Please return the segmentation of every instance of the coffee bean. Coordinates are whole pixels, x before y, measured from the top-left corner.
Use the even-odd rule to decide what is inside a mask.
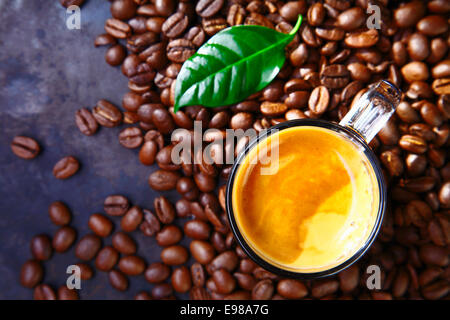
[[[192,42],[186,39],[180,38],[182,39],[177,39],[170,41],[167,47],[167,56],[172,62],[179,63],[183,63],[196,52],[195,47]]]
[[[345,43],[348,47],[353,48],[366,48],[370,47],[374,45],[378,42],[379,38],[378,30],[374,29],[370,29],[367,31],[356,31],[349,33],[345,36]]]
[[[401,72],[405,80],[409,82],[418,81],[424,81],[428,79],[429,75],[428,67],[425,63],[418,61],[414,61],[407,64],[402,67]]]
[[[119,260],[118,266],[119,268],[124,274],[133,276],[138,275],[144,272],[146,265],[145,261],[140,257],[132,255],[127,256],[123,257]]]
[[[327,109],[329,102],[330,98],[329,93],[326,87],[324,86],[320,86],[315,88],[312,92],[308,102],[309,109],[315,114],[319,115],[325,112]]]
[[[239,260],[235,252],[233,251],[225,251],[214,258],[211,262],[207,267],[207,269],[208,273],[212,274],[215,270],[221,269],[225,269],[230,272],[232,272],[237,266],[239,262]]]
[[[171,133],[174,129],[175,127],[172,116],[170,114],[166,109],[161,108],[153,111],[152,116],[152,123],[155,125],[159,132],[163,134],[167,134]]]
[[[217,290],[218,293],[226,294],[230,293],[235,289],[236,285],[236,281],[233,277],[227,270],[223,269],[220,269],[215,271],[212,275],[212,278],[215,283]]]
[[[107,34],[102,34],[98,35],[95,39],[94,44],[96,47],[101,46],[107,46],[114,45],[117,43],[117,39],[112,36],[111,35],[106,33]]]
[[[51,239],[46,235],[41,234],[33,237],[30,244],[31,252],[33,256],[36,260],[47,260],[51,257],[52,253],[52,248]]]
[[[115,38],[120,39],[124,39],[131,35],[131,29],[129,25],[121,20],[111,18],[106,20],[105,27],[105,31],[109,34]]]
[[[116,0],[112,2],[110,9],[112,16],[117,19],[123,20],[127,20],[131,18],[135,15],[137,7],[137,5],[135,1],[131,0]]]
[[[349,81],[349,72],[345,66],[337,64],[333,64],[335,65],[330,65],[325,67],[322,71],[320,75],[321,79],[321,83],[326,87],[332,89],[342,88],[346,86]]]
[[[161,283],[154,286],[152,290],[152,297],[157,300],[161,299],[165,299],[169,298],[172,294],[172,288],[169,284],[165,283]]]
[[[202,26],[207,35],[212,36],[218,32],[224,29],[228,26],[225,19],[221,18],[217,18],[211,17],[213,18],[206,18],[202,19]]]
[[[182,13],[181,12],[177,12],[169,17],[163,24],[162,27],[162,31],[165,36],[169,38],[175,38],[179,36],[184,32],[188,25],[188,17]]]
[[[208,242],[199,240],[193,240],[190,244],[190,251],[195,260],[202,264],[206,264],[210,262],[214,257],[214,249]]]
[[[92,278],[94,274],[94,272],[92,268],[87,264],[83,263],[77,263],[76,266],[78,266],[80,269],[80,276],[81,280],[88,280]]]
[[[150,174],[148,181],[151,188],[158,191],[165,191],[173,189],[176,187],[177,180],[178,180],[180,176],[178,172],[162,170],[158,170]]]
[[[403,149],[407,151],[420,154],[425,152],[427,149],[427,145],[425,141],[421,138],[413,135],[405,135],[400,138],[399,142],[399,146]]]
[[[427,37],[419,33],[414,33],[409,37],[407,47],[408,53],[411,59],[418,61],[424,60],[428,57],[430,53],[428,40]]]
[[[285,4],[279,9],[279,13],[283,19],[284,19],[289,22],[295,22],[297,19],[299,14],[305,14],[307,9],[306,2],[304,1],[290,1]]]
[[[289,299],[300,299],[304,297],[308,294],[308,290],[305,285],[301,282],[293,279],[284,279],[277,283],[277,292],[282,296]]]
[[[428,36],[436,36],[445,33],[448,29],[448,23],[446,19],[439,15],[431,15],[421,19],[417,24],[417,30],[422,33]]]
[[[86,108],[83,108],[76,111],[75,118],[76,124],[80,131],[81,132],[86,135],[89,136],[93,135],[98,129],[98,124],[91,112]]]
[[[314,283],[311,289],[311,295],[315,298],[321,298],[329,295],[332,294],[338,290],[339,286],[339,282],[335,280],[323,280]]]
[[[432,86],[433,91],[437,94],[442,95],[450,95],[450,78],[444,78],[442,79],[437,79],[433,81]]]
[[[118,44],[111,47],[106,51],[105,56],[105,61],[112,66],[117,66],[121,64],[125,58],[126,56],[126,51],[123,45]]]
[[[71,156],[67,156],[58,161],[53,168],[53,175],[58,179],[67,179],[74,175],[79,169],[80,166],[78,161],[75,157]]]
[[[161,227],[159,220],[157,218],[151,211],[145,209],[143,210],[144,214],[144,220],[140,226],[141,231],[147,236],[152,236],[159,232]]]
[[[203,221],[195,219],[187,222],[184,225],[184,233],[189,237],[196,240],[206,240],[210,237],[211,229],[207,223]]]
[[[119,140],[120,144],[126,148],[131,149],[137,148],[142,144],[143,140],[143,136],[142,132],[139,128],[135,127],[130,127],[122,130],[119,134]]]
[[[422,293],[423,295],[426,299],[435,300],[440,299],[446,296],[450,290],[450,285],[449,287],[448,281],[442,280],[441,280],[422,289]]]
[[[410,27],[416,24],[425,13],[425,8],[424,4],[420,1],[413,1],[410,3],[408,3],[400,7],[394,11],[394,19],[396,24],[400,27]]]
[[[123,216],[128,210],[130,205],[129,200],[125,197],[121,195],[110,195],[105,199],[104,204],[104,210],[108,215],[115,216]]]
[[[204,18],[208,18],[214,16],[222,7],[224,3],[224,0],[201,0],[197,2],[196,7],[195,9],[198,15]]]
[[[110,246],[106,246],[99,251],[95,261],[95,265],[98,270],[106,272],[111,270],[116,264],[117,263],[119,258],[119,254],[117,250]]]
[[[139,159],[142,164],[147,165],[151,165],[154,163],[158,148],[156,142],[152,141],[145,141],[140,150],[139,155]]]
[[[67,226],[63,226],[54,234],[52,244],[53,248],[56,252],[61,253],[66,252],[72,245],[75,241],[76,237],[76,230],[71,227]]]
[[[230,121],[230,127],[235,130],[240,129],[245,130],[251,128],[251,127],[253,123],[253,117],[251,113],[240,112],[233,115],[233,116]]]
[[[354,290],[358,285],[359,281],[359,269],[357,265],[353,263],[353,265],[342,271],[338,274],[340,285],[340,289],[344,292],[350,292]]]
[[[165,197],[161,196],[162,197],[155,198],[154,203],[155,210],[158,217],[161,222],[165,224],[171,224],[175,217],[175,209],[173,206]]]
[[[137,206],[133,206],[128,210],[122,218],[121,221],[121,225],[120,223],[122,230],[123,230],[127,232],[131,232],[137,229],[141,223],[143,219],[143,214],[142,210],[138,207]]]
[[[128,279],[123,273],[118,270],[111,270],[108,274],[108,278],[110,283],[113,288],[120,291],[124,291],[127,290],[128,286]]]
[[[403,172],[404,169],[403,162],[400,156],[394,152],[388,150],[380,154],[380,159],[383,164],[388,170],[391,176],[400,176]]]
[[[55,202],[54,202],[49,206],[49,210],[48,208],[50,218],[53,223],[58,226],[63,226],[69,224],[71,220],[71,215],[72,215],[68,207],[63,203],[59,201]]]
[[[141,34],[132,36],[127,39],[127,44],[126,44],[128,51],[134,53],[134,54],[138,54],[159,40],[157,34],[152,32],[148,32]]]
[[[74,289],[70,289],[66,286],[68,285],[62,285],[62,286],[58,288],[57,295],[57,299],[60,300],[79,300],[79,296],[76,290]]]
[[[439,266],[444,267],[448,265],[449,263],[449,257],[447,253],[446,252],[445,248],[431,244],[426,244],[422,246],[421,245],[419,252],[420,257],[422,261],[426,264],[434,266]]]
[[[175,245],[164,248],[161,253],[161,260],[167,265],[180,265],[185,263],[188,259],[188,252],[183,246],[179,245]]]
[[[257,300],[269,300],[273,295],[274,291],[274,287],[272,281],[268,279],[264,280],[262,280],[257,283],[254,287],[252,291],[252,299]]]
[[[163,247],[174,245],[180,241],[181,241],[183,235],[181,231],[177,226],[173,225],[167,225],[159,232],[158,232],[156,236],[156,240],[159,245]]]
[[[152,300],[150,293],[149,293],[145,291],[140,291],[139,293],[135,295],[134,299],[137,300]]]
[[[45,284],[41,284],[37,286],[36,286],[33,293],[33,299],[36,300],[56,300],[56,295],[54,291],[49,285]]]
[[[166,265],[162,263],[158,262],[149,265],[144,274],[147,281],[151,283],[160,283],[166,280],[170,275],[170,268]]]
[[[80,239],[75,249],[75,256],[81,260],[86,261],[92,260],[97,254],[100,249],[102,244],[101,239],[97,236],[93,234],[87,234]]]
[[[175,269],[174,270],[171,277],[171,281],[174,291],[181,293],[183,293],[189,291],[192,285],[191,276],[189,270],[189,269],[184,266]]]
[[[439,191],[439,201],[443,208],[450,208],[450,182],[445,182],[441,187]]]
[[[127,255],[131,255],[135,254],[137,249],[136,244],[132,238],[125,233],[123,232],[118,232],[113,235],[112,239],[112,243],[113,247],[121,253]]]
[[[118,126],[122,121],[122,114],[118,108],[112,104],[105,100],[99,100],[93,110],[93,115],[99,124],[108,128]]]
[[[28,288],[32,288],[39,284],[42,281],[44,272],[42,265],[36,260],[29,260],[23,264],[21,268],[20,281],[21,285]]]
[[[31,159],[36,158],[40,151],[40,147],[38,143],[33,139],[28,137],[22,136],[16,136],[11,143],[11,148],[14,154],[19,157],[23,159]]]
[[[88,223],[90,229],[96,234],[101,237],[105,237],[109,236],[113,229],[113,225],[112,221],[105,216],[101,214],[94,214],[90,216]]]

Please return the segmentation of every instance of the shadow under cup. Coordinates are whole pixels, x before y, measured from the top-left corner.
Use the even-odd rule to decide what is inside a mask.
[[[226,195],[226,209],[232,230],[239,244],[249,257],[259,265],[269,271],[281,276],[302,279],[314,279],[333,275],[347,268],[359,259],[370,247],[377,235],[381,225],[386,205],[386,189],[383,175],[378,161],[375,155],[362,137],[352,129],[330,122],[314,119],[301,119],[283,122],[260,134],[257,138],[253,139],[239,155],[234,164],[227,184]],[[304,268],[284,263],[263,253],[261,249],[243,230],[234,211],[237,206],[233,206],[233,192],[239,169],[247,171],[248,167],[242,168],[243,163],[250,161],[247,157],[253,157],[257,149],[253,149],[261,145],[267,138],[284,130],[297,127],[314,127],[323,130],[331,130],[331,134],[337,136],[353,144],[361,156],[361,160],[368,166],[373,176],[371,181],[376,187],[372,197],[378,202],[373,204],[374,219],[371,230],[368,230],[364,241],[359,241],[357,247],[343,258],[324,266],[312,268]],[[276,250],[283,251],[283,247],[279,246]],[[283,199],[279,199],[281,207]],[[315,237],[320,239],[320,234]],[[268,199],[257,199],[263,201]],[[241,189],[236,186],[236,190]],[[298,209],[301,210],[301,204]],[[235,196],[243,196],[238,194]]]

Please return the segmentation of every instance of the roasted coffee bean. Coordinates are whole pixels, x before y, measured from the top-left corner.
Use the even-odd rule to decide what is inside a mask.
[[[106,51],[105,56],[105,61],[112,66],[117,66],[121,64],[125,58],[126,56],[126,51],[123,45],[118,44],[111,47]]]
[[[205,271],[203,267],[200,263],[196,262],[192,264],[190,268],[191,276],[193,285],[196,286],[201,287],[205,285],[206,279]]]
[[[321,83],[328,88],[333,89],[342,88],[346,86],[349,81],[349,73],[346,67],[342,65],[335,64],[335,65],[326,66],[322,71],[320,77],[321,75]]]
[[[66,286],[68,285],[62,285],[62,286],[58,288],[57,295],[57,299],[60,300],[79,300],[79,296],[76,290],[77,289],[70,289]]]
[[[252,290],[252,299],[255,300],[268,300],[273,296],[274,290],[274,286],[271,280],[267,279],[266,280],[262,280],[258,282]]]
[[[135,127],[130,127],[122,130],[119,134],[119,140],[120,144],[126,148],[131,149],[137,148],[142,144],[143,140],[143,136],[142,132],[139,128]]]
[[[397,107],[396,112],[397,116],[404,122],[409,123],[416,123],[420,121],[420,118],[416,110],[414,110],[408,102],[402,101]]]
[[[139,108],[143,103],[144,105],[145,100],[142,95],[138,94],[134,92],[128,92],[123,96],[122,101],[122,106],[127,110],[133,112],[137,112]]]
[[[175,206],[176,210],[177,216],[181,218],[186,217],[187,217],[191,214],[190,203],[188,200],[184,199],[181,199],[177,201]]]
[[[33,299],[36,300],[56,300],[56,295],[54,291],[49,285],[45,284],[41,284],[41,285],[36,286],[33,293]]]
[[[432,84],[432,88],[435,93],[441,95],[450,95],[450,78],[445,78],[441,79],[436,79]]]
[[[167,49],[167,56],[172,62],[179,63],[183,63],[191,56],[196,52],[195,47],[192,42],[186,39],[181,38],[173,40],[168,44]]]
[[[146,264],[143,258],[134,255],[130,255],[128,256],[122,257],[119,261],[118,266],[119,268],[124,274],[133,276],[138,275],[144,272],[146,267]]]
[[[39,153],[40,151],[40,147],[38,143],[33,139],[28,137],[22,136],[16,136],[11,143],[11,148],[14,154],[19,157],[23,159],[32,159],[36,157]]]
[[[32,288],[39,284],[42,281],[44,272],[43,268],[40,262],[36,260],[28,260],[21,266],[20,281],[21,285],[28,288]]]
[[[297,19],[299,14],[305,14],[307,9],[306,1],[290,1],[285,3],[279,10],[279,12],[282,18],[289,22],[295,22]]]
[[[188,259],[189,255],[187,249],[180,245],[173,245],[175,246],[170,246],[163,249],[161,253],[161,260],[167,265],[180,265],[185,263]]]
[[[236,286],[236,282],[235,278],[226,270],[224,269],[220,269],[215,271],[214,271],[212,275],[212,278],[215,283],[217,290],[218,293],[227,294],[231,293],[235,288]]]
[[[399,142],[399,146],[403,149],[410,152],[419,154],[424,153],[427,149],[427,145],[424,139],[421,138],[413,135],[405,135],[400,138]]]
[[[161,227],[160,223],[158,219],[151,211],[145,209],[143,210],[144,214],[144,221],[141,223],[140,228],[144,235],[148,236],[152,236],[156,234],[156,233],[160,231]]]
[[[123,232],[116,232],[112,237],[112,244],[115,249],[121,253],[127,255],[132,255],[136,253],[137,248],[136,244],[132,238],[130,236]]]
[[[122,122],[122,114],[118,108],[112,104],[105,100],[99,100],[96,105],[93,109],[93,115],[99,124],[106,127],[114,127],[118,125]]]
[[[184,225],[184,233],[189,237],[196,240],[206,240],[210,237],[211,230],[210,226],[205,222],[200,220],[195,219],[187,222]]]
[[[240,4],[236,3],[231,5],[228,11],[226,22],[231,26],[239,25],[243,24],[246,14],[246,10]]]
[[[141,223],[143,219],[143,213],[141,209],[137,206],[132,206],[126,213],[122,218],[121,221],[121,225],[120,223],[122,230],[123,230],[127,232],[131,232],[137,229]]]
[[[304,297],[308,294],[308,290],[306,286],[301,282],[293,279],[284,279],[277,283],[277,292],[282,296],[285,298],[292,299],[300,299]]]
[[[418,61],[414,61],[407,64],[402,67],[401,72],[404,78],[407,82],[420,81],[424,81],[428,79],[429,77],[429,72],[428,67],[425,63]]]
[[[420,257],[423,262],[428,265],[435,266],[446,267],[449,263],[449,257],[445,249],[445,248],[431,244],[426,244],[422,246],[421,245],[419,252]]]
[[[214,16],[222,7],[224,3],[224,0],[201,0],[197,2],[196,7],[195,9],[198,15],[204,18],[208,18]]]
[[[416,24],[425,13],[426,12],[424,3],[420,1],[412,1],[412,2],[405,4],[394,11],[394,19],[396,24],[400,27],[410,27]]]
[[[264,115],[274,117],[272,116],[276,116],[284,114],[287,110],[287,106],[283,103],[272,102],[268,102],[264,101],[260,106],[260,112]]]
[[[81,132],[86,135],[89,136],[93,135],[98,129],[98,124],[91,112],[86,108],[83,108],[76,111],[75,118],[76,124],[80,131]]]
[[[225,19],[221,18],[217,18],[211,17],[213,18],[206,18],[202,19],[202,26],[207,35],[212,36],[218,32],[224,29],[228,26]]]
[[[167,225],[159,232],[158,232],[156,236],[156,240],[159,245],[163,247],[174,245],[180,241],[181,241],[183,235],[181,231],[177,226],[173,225]]]
[[[101,46],[108,46],[117,44],[117,39],[112,36],[111,35],[106,33],[107,34],[102,34],[98,35],[95,39],[94,44],[96,47]]]
[[[436,36],[445,33],[448,29],[448,21],[443,17],[439,15],[431,15],[421,19],[417,24],[416,27],[418,31],[428,36]]]
[[[414,33],[409,37],[407,45],[407,50],[410,57],[413,60],[419,61],[424,60],[428,57],[430,53],[429,44],[427,37],[422,34],[418,33]]]
[[[105,199],[104,204],[104,210],[108,215],[115,216],[122,216],[126,213],[129,208],[130,204],[128,199],[125,197],[121,195],[110,195]]]
[[[112,16],[117,19],[123,20],[127,20],[131,18],[135,15],[137,7],[137,5],[135,1],[131,0],[116,0],[111,3],[110,9]]]
[[[156,142],[152,141],[145,141],[140,150],[139,155],[139,159],[142,164],[147,165],[151,165],[154,163],[155,159],[158,149]]]
[[[47,260],[51,257],[52,253],[52,245],[50,237],[46,235],[41,234],[41,235],[34,236],[31,241],[30,246],[31,252],[34,258],[38,260]]]
[[[172,288],[169,284],[165,283],[161,283],[154,286],[152,290],[152,297],[157,300],[160,299],[165,299],[169,298],[172,294]]]
[[[311,295],[315,298],[322,298],[326,296],[330,295],[337,291],[339,287],[339,282],[335,280],[321,280],[323,281],[318,281],[314,283],[311,289]]]
[[[80,239],[75,249],[75,256],[81,260],[86,261],[92,260],[97,254],[101,247],[102,243],[101,239],[97,236],[93,234],[87,234]]]
[[[110,246],[106,246],[99,251],[95,261],[95,265],[98,270],[106,272],[111,270],[116,264],[117,263],[119,258],[119,254],[117,250]]]
[[[190,244],[190,251],[195,260],[204,265],[210,262],[214,257],[214,249],[208,242],[199,240],[193,240]]]
[[[176,188],[177,190],[185,199],[190,200],[194,200],[198,198],[199,192],[199,191],[195,183],[191,178],[187,177],[181,177],[177,182]]]
[[[106,20],[105,27],[105,31],[109,34],[115,38],[120,39],[124,39],[130,36],[131,34],[131,29],[129,25],[121,20],[111,18]]]
[[[68,207],[63,203],[59,201],[56,201],[51,204],[48,209],[50,218],[53,223],[58,226],[63,226],[69,224],[71,220],[72,215]]]
[[[201,192],[210,192],[214,190],[216,186],[217,181],[216,180],[213,176],[208,175],[202,172],[197,172],[199,173],[194,174],[194,180]]]
[[[190,274],[189,269],[184,266],[175,269],[174,270],[171,277],[171,281],[174,291],[181,293],[183,293],[189,291],[192,285],[191,275]]]
[[[145,291],[140,291],[139,293],[135,295],[134,299],[137,300],[152,300],[152,298],[150,294],[151,293],[149,293]]]
[[[155,110],[154,110],[152,114],[152,122],[156,127],[159,132],[163,134],[168,134],[172,132],[175,128],[175,125],[172,117],[167,109],[159,108]]]
[[[439,201],[442,207],[445,208],[450,208],[450,182],[443,183],[439,191]]]
[[[88,280],[92,278],[94,274],[94,272],[92,268],[87,264],[83,263],[77,263],[76,266],[78,266],[80,269],[80,276],[81,280]]]
[[[113,229],[113,223],[110,219],[105,216],[101,214],[94,214],[90,216],[88,223],[89,228],[96,234],[101,237],[106,237],[110,235]]]
[[[240,112],[233,115],[233,116],[230,121],[230,127],[235,130],[240,129],[245,130],[251,128],[251,127],[253,123],[253,117],[251,113]]]
[[[162,263],[158,262],[149,265],[144,274],[146,280],[150,283],[160,283],[166,280],[170,275],[170,268],[166,265]]]
[[[110,283],[113,288],[120,291],[124,291],[127,290],[128,286],[128,279],[121,271],[117,270],[111,270],[108,274],[108,278]]]
[[[325,112],[327,109],[330,99],[329,93],[326,87],[324,86],[319,86],[313,90],[309,99],[308,104],[309,109],[315,114],[319,115]]]
[[[380,159],[383,164],[388,170],[391,176],[400,176],[403,172],[404,169],[403,162],[400,156],[396,153],[392,151],[389,150],[384,152],[380,154]]]
[[[155,210],[158,217],[161,222],[165,224],[169,224],[172,223],[175,217],[175,209],[174,207],[165,197],[161,196],[162,197],[155,198],[154,203]]]
[[[169,38],[175,38],[179,36],[184,32],[188,25],[188,17],[184,14],[180,12],[177,12],[169,17],[163,24],[162,27],[162,31],[165,36]]]
[[[53,175],[58,179],[67,179],[74,175],[79,169],[80,165],[78,161],[75,157],[71,156],[67,156],[58,161],[53,168]]]
[[[344,292],[350,292],[354,290],[358,285],[359,281],[359,269],[357,265],[353,263],[353,265],[339,273],[338,275],[340,284],[340,289]]]
[[[232,272],[237,266],[239,262],[239,260],[235,252],[233,251],[225,251],[214,258],[211,262],[207,267],[207,269],[208,273],[212,274],[215,270],[222,269],[222,268],[228,270],[226,271]]]
[[[133,53],[137,54],[148,48],[151,45],[158,41],[158,36],[156,33],[152,32],[146,32],[146,33],[135,35],[127,39],[127,43],[126,45],[128,50]]]
[[[66,252],[72,245],[75,241],[76,237],[76,232],[73,228],[68,226],[64,226],[57,230],[53,237],[52,244],[54,250],[59,253]]]

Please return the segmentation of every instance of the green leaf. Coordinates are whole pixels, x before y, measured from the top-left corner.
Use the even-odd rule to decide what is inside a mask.
[[[276,76],[284,64],[285,58],[285,46],[291,42],[299,28],[302,21],[301,14],[295,26],[289,34],[281,33],[266,27],[251,25],[231,27],[221,31],[211,38],[192,56],[183,65],[176,80],[175,97],[175,112],[183,106],[196,105],[202,105],[208,107],[224,106],[240,102],[252,94],[266,87]]]

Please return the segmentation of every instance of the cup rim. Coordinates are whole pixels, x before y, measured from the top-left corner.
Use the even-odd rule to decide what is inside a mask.
[[[227,182],[225,203],[227,215],[229,220],[231,229],[238,243],[247,255],[251,259],[260,266],[276,275],[303,280],[309,280],[322,278],[334,275],[349,267],[363,256],[371,246],[379,232],[383,219],[386,206],[386,186],[384,176],[380,165],[376,156],[367,143],[356,131],[348,127],[342,126],[336,123],[318,119],[296,119],[283,122],[269,128],[250,141],[247,145],[237,157],[233,165]],[[354,254],[351,257],[340,264],[329,269],[317,272],[298,272],[282,269],[270,263],[258,255],[245,240],[238,227],[234,214],[232,204],[232,192],[235,176],[243,160],[250,150],[260,142],[268,137],[272,134],[282,130],[298,126],[314,126],[332,130],[336,132],[343,131],[356,140],[364,147],[364,153],[368,159],[374,171],[379,187],[379,206],[376,219],[371,232],[363,246]]]

